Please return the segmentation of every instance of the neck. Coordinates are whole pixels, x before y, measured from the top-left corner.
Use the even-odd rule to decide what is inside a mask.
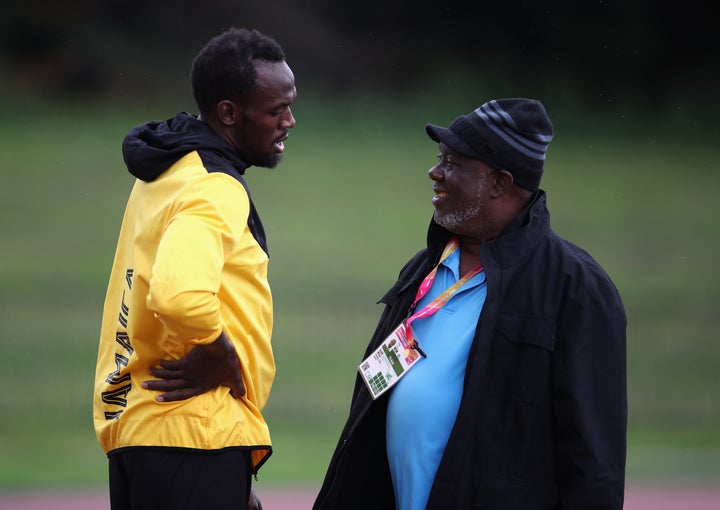
[[[481,252],[482,240],[476,238],[462,237],[460,239],[460,276],[463,276],[476,267],[481,263]]]

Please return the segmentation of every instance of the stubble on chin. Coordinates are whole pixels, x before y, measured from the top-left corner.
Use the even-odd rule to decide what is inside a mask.
[[[480,206],[478,205],[466,209],[445,214],[440,214],[436,211],[434,215],[435,221],[440,225],[449,231],[454,233],[458,233],[463,230],[463,227],[474,221],[478,217],[480,210]]]
[[[248,158],[247,163],[253,166],[268,168],[275,168],[281,162],[282,158],[282,154],[273,154],[266,156],[257,156],[252,158]]]
[[[456,233],[467,230],[468,226],[476,223],[481,214],[483,203],[483,199],[482,195],[485,185],[485,179],[478,186],[471,204],[463,209],[456,209],[446,213],[442,213],[435,209],[434,218],[437,223],[451,232]]]

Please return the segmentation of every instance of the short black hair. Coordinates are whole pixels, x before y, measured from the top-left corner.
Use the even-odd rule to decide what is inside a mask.
[[[254,29],[237,28],[233,27],[211,39],[193,60],[191,71],[191,82],[193,97],[201,114],[206,114],[214,109],[219,102],[226,99],[241,102],[255,87],[257,78],[256,61],[281,62],[285,60],[285,55],[280,45],[272,38]]]

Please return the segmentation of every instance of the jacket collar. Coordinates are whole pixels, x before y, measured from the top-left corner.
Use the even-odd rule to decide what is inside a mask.
[[[131,129],[123,141],[122,149],[124,160],[129,172],[134,176],[146,182],[153,181],[178,160],[192,151],[206,151],[223,161],[223,167],[227,167],[235,177],[242,176],[249,165],[244,162],[235,148],[212,129],[207,123],[188,113],[181,112],[169,120],[147,122]]]

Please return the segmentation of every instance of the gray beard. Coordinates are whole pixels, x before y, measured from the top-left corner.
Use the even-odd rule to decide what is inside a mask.
[[[442,215],[435,214],[435,221],[442,226],[451,232],[458,233],[461,231],[463,226],[476,219],[480,211],[480,205],[476,205],[464,210]]]
[[[459,233],[467,228],[468,224],[476,220],[480,214],[482,206],[482,195],[487,179],[487,175],[479,185],[476,191],[475,199],[472,205],[464,209],[441,215],[436,211],[433,217],[437,223],[453,233]]]

